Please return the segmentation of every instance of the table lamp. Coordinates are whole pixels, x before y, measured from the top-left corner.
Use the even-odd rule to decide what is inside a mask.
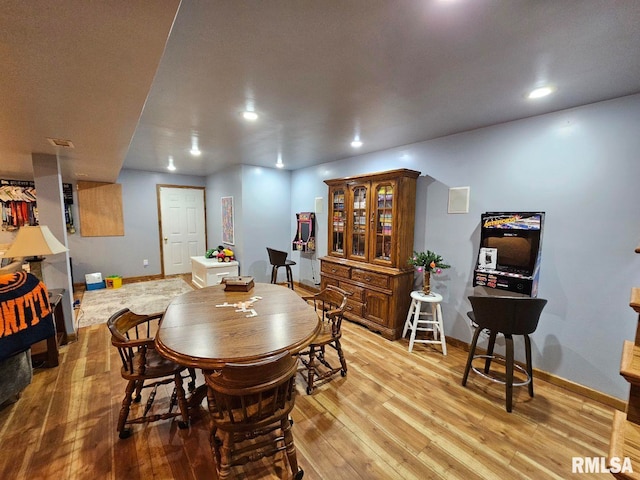
[[[67,252],[68,248],[58,241],[47,226],[24,226],[19,229],[14,241],[7,251],[3,255],[8,258],[23,257],[32,257],[27,259],[30,263],[33,274],[41,280],[43,279],[40,262],[44,256]]]

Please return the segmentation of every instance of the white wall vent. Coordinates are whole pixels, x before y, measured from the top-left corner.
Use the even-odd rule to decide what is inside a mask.
[[[75,148],[73,144],[70,140],[61,139],[53,138],[47,138],[48,142],[54,146],[59,147],[71,149]]]

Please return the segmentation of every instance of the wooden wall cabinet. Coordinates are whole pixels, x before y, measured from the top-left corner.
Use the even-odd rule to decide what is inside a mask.
[[[413,251],[416,181],[421,172],[405,169],[400,169],[355,177],[326,180],[329,190],[328,235],[328,256],[321,258],[321,286],[334,285],[353,293],[348,302],[346,317],[382,334],[386,338],[394,340],[400,337],[409,306],[413,280],[414,268],[406,263]]]

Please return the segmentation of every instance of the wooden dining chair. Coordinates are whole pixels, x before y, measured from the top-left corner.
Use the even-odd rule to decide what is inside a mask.
[[[130,428],[125,428],[127,425],[157,421],[180,416],[179,428],[188,428],[188,406],[183,385],[183,373],[187,368],[160,356],[154,348],[153,333],[162,314],[142,315],[136,314],[125,308],[111,315],[107,323],[112,336],[112,343],[118,350],[122,361],[121,376],[128,381],[117,424],[120,439],[128,438],[132,432]],[[174,383],[174,387],[167,413],[149,415],[159,386]],[[143,389],[152,388],[141,416],[134,418],[129,418],[131,403],[141,401]],[[195,370],[189,369],[190,380],[189,385],[190,390],[195,389]],[[177,403],[180,411],[172,412]]]
[[[231,468],[285,451],[292,474],[295,479],[301,479],[305,473],[298,467],[296,451],[291,430],[292,422],[289,415],[294,406],[295,396],[295,377],[297,370],[297,360],[287,352],[253,363],[228,363],[221,370],[205,372],[205,380],[208,387],[208,403],[212,423],[211,444],[219,479],[227,479],[231,473]]]
[[[341,345],[341,326],[347,302],[347,297],[352,294],[335,286],[329,285],[315,295],[302,297],[305,301],[312,302],[316,312],[322,323],[322,328],[307,349],[302,351],[297,354],[304,366],[305,376],[307,383],[307,393],[312,394],[316,381],[327,380],[339,371],[343,378],[347,373],[347,365]],[[333,349],[337,354],[340,366],[332,366],[326,354],[326,346]]]

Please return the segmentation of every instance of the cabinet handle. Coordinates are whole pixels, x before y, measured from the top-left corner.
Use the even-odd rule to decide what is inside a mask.
[[[374,224],[375,216],[374,212],[371,212],[370,218],[370,222],[372,226]]]
[[[335,270],[337,269],[333,268],[331,269],[332,273],[335,273],[337,271]]]
[[[365,280],[368,282],[371,281],[372,278],[367,276],[366,278],[365,276]]]

